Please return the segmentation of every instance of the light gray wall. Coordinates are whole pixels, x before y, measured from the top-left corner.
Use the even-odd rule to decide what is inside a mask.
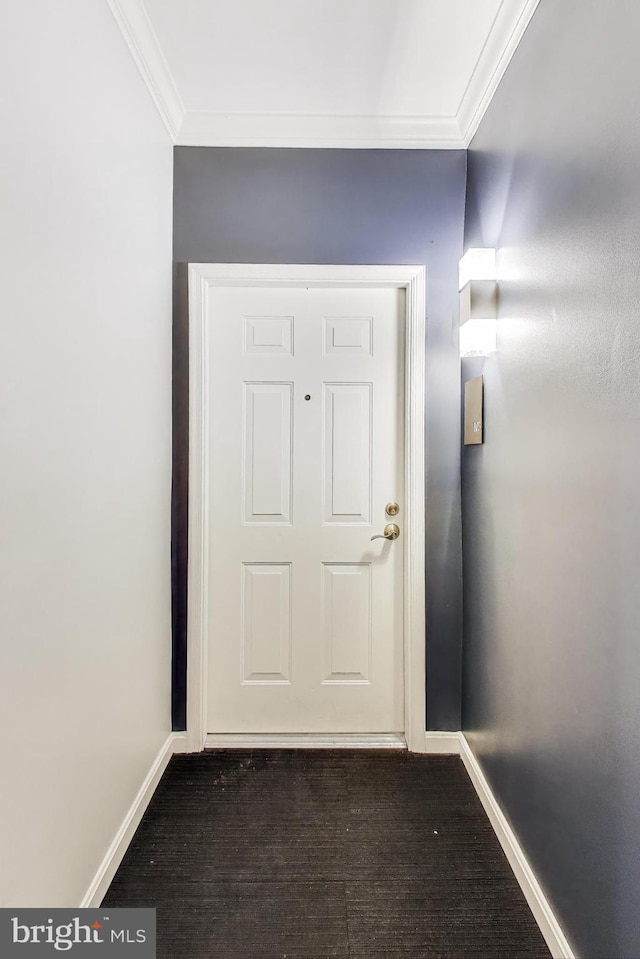
[[[426,501],[427,517],[427,709],[429,728],[458,729],[460,721],[460,672],[462,627],[459,474],[459,361],[457,335],[457,264],[462,248],[466,156],[462,151],[326,150],[177,148],[175,152],[174,257],[176,261],[370,264],[426,264],[428,289]],[[173,637],[177,658],[185,656],[179,627]],[[181,527],[180,508],[174,502],[174,529]],[[185,551],[173,546],[178,564]],[[179,597],[174,597],[174,610],[180,606]],[[176,423],[184,435],[183,419]]]
[[[636,0],[542,0],[470,149],[466,244],[500,248],[501,302],[497,353],[485,362],[486,444],[463,453],[464,639],[463,721],[470,741],[581,958],[636,959],[640,953],[640,543],[638,412],[640,408],[640,71],[639,67],[640,5]]]
[[[0,804],[0,906],[79,906],[169,732],[170,607],[169,592],[171,425],[171,217],[172,143],[105,0],[32,0],[3,5],[0,35],[0,283],[2,294],[0,373],[0,723],[4,733]]]

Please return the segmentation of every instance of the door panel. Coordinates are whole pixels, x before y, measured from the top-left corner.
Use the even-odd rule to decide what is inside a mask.
[[[326,672],[325,683],[370,683],[372,650],[371,593],[371,564],[328,564],[323,564],[323,637],[325,646]]]
[[[372,383],[367,383],[323,384],[324,485],[325,523],[370,523],[370,511],[372,468],[371,452],[372,402]]]
[[[244,513],[243,520],[245,524],[266,523],[291,523],[292,469],[292,383],[244,383],[243,422],[244,451],[245,455],[242,470]]]
[[[243,683],[289,683],[291,670],[291,564],[274,564],[268,563],[256,564],[244,563],[242,587],[242,621]]]
[[[403,543],[370,538],[384,529],[386,502],[400,502],[399,527],[403,526],[404,454],[403,363],[404,291],[396,289],[254,288],[212,288],[208,313],[209,415],[209,486],[207,493],[209,568],[208,732],[215,733],[347,733],[403,732]]]

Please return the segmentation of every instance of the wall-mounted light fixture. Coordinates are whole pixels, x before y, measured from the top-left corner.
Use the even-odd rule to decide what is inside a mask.
[[[497,290],[496,251],[489,248],[472,248],[467,251],[459,262],[460,312],[460,356],[486,356],[496,350]]]

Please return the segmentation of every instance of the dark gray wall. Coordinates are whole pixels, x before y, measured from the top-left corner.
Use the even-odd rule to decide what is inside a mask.
[[[427,464],[426,487],[427,543],[427,711],[429,728],[459,729],[462,619],[461,552],[459,485],[459,363],[457,339],[457,263],[462,250],[466,157],[463,151],[321,150],[182,148],[175,150],[174,225],[174,258],[176,262],[213,262],[379,264],[427,264]],[[184,629],[175,622],[175,662],[180,666],[184,658]],[[174,530],[180,525],[180,504],[174,504]],[[177,422],[184,440],[184,420]]]
[[[501,302],[497,353],[485,362],[486,444],[463,453],[463,520],[465,612],[463,724],[487,774],[562,922],[582,958],[635,959],[640,955],[640,542],[638,413],[640,406],[640,137],[639,3],[635,0],[542,0],[470,149],[466,244],[500,248]]]

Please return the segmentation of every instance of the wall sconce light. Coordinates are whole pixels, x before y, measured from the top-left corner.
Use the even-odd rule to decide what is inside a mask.
[[[489,248],[471,248],[461,259],[459,265],[460,293],[460,356],[485,356],[496,351],[496,330],[498,297],[496,263],[496,250]]]

